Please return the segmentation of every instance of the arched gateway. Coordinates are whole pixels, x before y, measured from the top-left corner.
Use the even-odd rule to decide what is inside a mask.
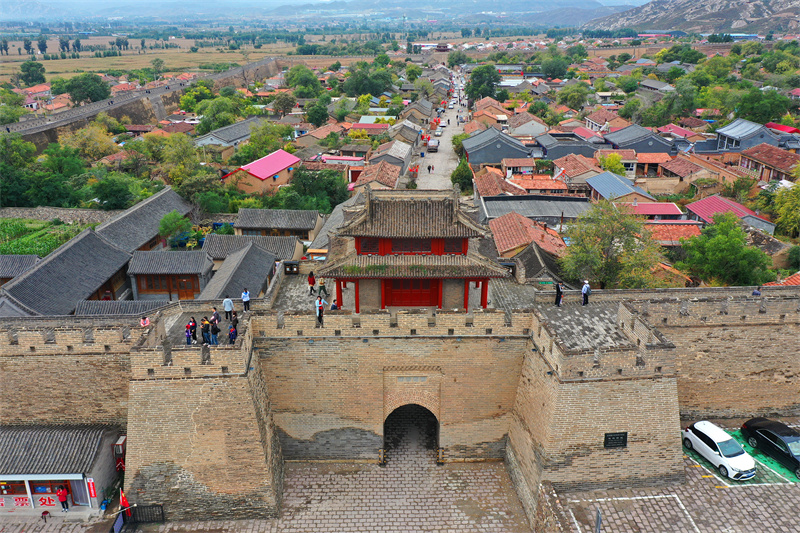
[[[437,461],[439,436],[439,422],[435,415],[428,409],[416,404],[406,404],[392,411],[386,418],[384,422],[384,439],[385,461],[390,464],[402,463],[410,461],[419,462],[419,461],[432,462]]]

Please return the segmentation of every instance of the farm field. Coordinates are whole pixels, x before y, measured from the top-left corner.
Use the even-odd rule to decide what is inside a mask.
[[[0,255],[8,254],[17,255],[33,254],[44,257],[82,231],[89,226],[76,224],[65,224],[58,221],[46,221],[23,219],[7,219],[0,219]]]

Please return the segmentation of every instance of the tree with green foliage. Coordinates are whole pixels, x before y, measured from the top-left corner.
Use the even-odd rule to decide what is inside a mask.
[[[470,135],[466,133],[460,133],[462,134],[457,134],[452,137],[451,141],[454,151],[459,158],[462,158],[464,155],[463,140],[467,139]]]
[[[296,98],[292,94],[288,93],[279,93],[276,97],[273,103],[275,110],[279,112],[283,116],[292,111],[295,106],[297,102]]]
[[[111,94],[110,88],[98,75],[91,73],[84,73],[68,80],[65,85],[67,92],[70,96],[70,99],[76,104],[100,101],[109,98]]]
[[[153,73],[154,79],[158,79],[162,71],[163,72],[165,64],[163,60],[164,59],[156,58],[150,61]]]
[[[455,50],[448,53],[447,62],[448,67],[452,68],[456,66],[465,64],[469,62],[469,58],[465,52],[460,50]]]
[[[113,210],[124,209],[130,206],[134,198],[126,182],[120,177],[112,175],[98,181],[93,186],[93,191],[100,203],[101,210]]]
[[[265,121],[251,129],[251,135],[248,143],[240,147],[236,154],[230,160],[232,164],[243,165],[261,158],[283,147],[288,143],[292,136],[294,131],[291,125],[281,124]]]
[[[176,210],[173,211],[164,215],[159,224],[159,236],[169,239],[183,233],[191,230],[192,225],[191,221]]]
[[[93,122],[82,128],[61,138],[61,144],[78,151],[82,157],[90,161],[96,161],[105,156],[110,155],[119,151],[119,147],[113,142],[112,137],[103,125]]]
[[[418,77],[422,74],[422,68],[417,65],[412,63],[408,63],[405,69],[406,73],[406,77],[409,82],[414,83]]]
[[[364,94],[380,94],[390,89],[392,84],[392,77],[390,72],[381,68],[370,71],[368,66],[363,66],[353,72],[346,80],[342,86],[342,91],[349,96],[356,96]]]
[[[713,217],[713,224],[706,226],[700,235],[687,240],[682,240],[682,249],[686,255],[685,259],[676,265],[680,269],[695,275],[708,282],[736,286],[759,285],[775,279],[775,275],[768,270],[772,262],[769,256],[757,248],[747,245],[747,233],[741,228],[739,218],[731,213],[719,213]]]
[[[39,62],[29,60],[24,62],[20,66],[20,79],[25,86],[32,86],[38,84],[45,83],[45,68],[43,64]]]
[[[374,64],[380,67],[385,67],[389,64],[390,60],[389,56],[387,54],[383,53],[378,55],[377,55],[373,61]]]
[[[46,36],[43,35],[38,39],[37,44],[37,48],[39,49],[40,53],[45,54],[47,51],[47,40]]]
[[[473,100],[478,100],[485,97],[494,97],[496,92],[496,86],[500,83],[501,79],[500,75],[494,65],[489,64],[476,67],[472,72],[470,78],[466,85],[465,90],[468,97]]]
[[[202,115],[202,118],[196,128],[197,133],[202,135],[219,128],[230,125],[235,123],[241,108],[241,101],[237,98],[231,98],[220,96],[210,100],[203,100],[196,105],[195,110],[198,115]]]
[[[599,155],[599,164],[602,169],[624,177],[626,174],[626,170],[619,153],[611,153],[607,155]]]
[[[774,90],[761,91],[761,90],[754,88],[740,98],[736,113],[736,117],[745,119],[762,124],[771,121],[777,120],[786,113],[792,104],[792,101],[787,97]]]
[[[325,124],[329,118],[329,114],[326,107],[317,103],[310,107],[306,109],[306,118],[308,122],[312,124],[318,128]]]
[[[568,61],[562,57],[550,57],[542,61],[542,72],[545,77],[552,79],[562,78],[566,76],[569,65]]]
[[[286,80],[289,86],[293,88],[295,96],[299,98],[316,98],[322,91],[322,86],[314,72],[305,65],[295,65],[286,73]]]
[[[587,279],[599,284],[601,288],[647,288],[655,285],[653,269],[661,259],[659,244],[651,238],[650,232],[646,228],[644,219],[634,214],[629,208],[618,206],[607,200],[602,200],[578,217],[577,221],[568,227],[566,234],[570,242],[567,253],[560,261],[565,277],[575,281]]]
[[[451,181],[454,186],[458,186],[462,192],[471,191],[473,186],[472,187],[473,174],[465,157],[462,157],[460,163],[452,173],[451,176]]]
[[[800,246],[795,245],[791,247],[788,253],[787,257],[789,264],[790,268],[794,270],[800,270]]]
[[[27,113],[27,109],[23,105],[25,100],[23,96],[6,89],[0,87],[0,125],[18,122],[19,118]]]
[[[347,188],[347,184],[343,177],[341,172],[333,170],[326,170],[314,171],[308,170],[301,166],[295,173],[291,183],[291,188],[302,197],[317,197],[318,205],[322,206],[321,213],[330,213],[335,206],[345,201],[350,197]]]
[[[80,156],[78,150],[67,146],[63,146],[57,143],[51,143],[43,153],[46,157],[42,162],[42,166],[51,172],[63,178],[68,178],[83,173],[86,167],[86,163]]]
[[[791,237],[796,237],[800,232],[800,187],[795,186],[788,188],[782,188],[775,193],[774,198],[774,209],[777,216],[777,227],[783,232]]]
[[[23,47],[27,55],[32,55],[33,51],[33,48],[31,39],[26,38],[24,39],[23,40]]]
[[[580,111],[585,104],[591,91],[589,85],[584,82],[578,82],[565,87],[558,93],[557,100],[561,104],[565,105],[569,108]]]

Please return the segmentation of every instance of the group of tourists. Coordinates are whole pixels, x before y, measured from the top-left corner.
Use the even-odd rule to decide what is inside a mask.
[[[313,295],[318,292],[314,289],[319,286],[317,299],[314,303],[315,312],[319,326],[323,327],[324,314],[325,306],[329,305],[327,301],[323,299],[322,294],[324,293],[327,298],[329,294],[325,286],[325,279],[320,278],[317,286],[317,280],[312,270],[307,277],[310,290],[309,295]],[[340,309],[338,300],[334,299],[332,304],[330,304],[330,310],[332,311]]]
[[[215,345],[219,345],[219,336],[221,332],[220,324],[222,320],[220,315],[216,307],[212,307],[212,312],[210,318],[206,316],[202,318],[199,325],[202,337],[202,343],[204,346]],[[233,301],[227,294],[222,303],[223,310],[225,313],[225,320],[229,322],[229,327],[227,331],[228,339],[230,345],[234,345],[238,335],[238,317],[237,312],[234,308]],[[198,324],[195,317],[191,317],[185,328],[186,345],[198,344],[197,333]],[[244,312],[249,312],[250,308],[250,293],[245,287],[241,296]]]

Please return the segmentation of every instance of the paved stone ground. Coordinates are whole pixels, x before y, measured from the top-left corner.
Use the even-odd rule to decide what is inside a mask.
[[[420,168],[417,183],[418,189],[441,190],[453,188],[449,177],[455,169],[459,162],[452,146],[452,137],[463,132],[463,125],[457,123],[457,115],[463,112],[457,109],[446,109],[442,116],[442,122],[446,123],[450,119],[450,125],[446,126],[441,137],[432,137],[440,141],[439,151],[434,153],[427,152],[425,158],[417,158]],[[434,165],[434,171],[428,174],[427,165]]]

